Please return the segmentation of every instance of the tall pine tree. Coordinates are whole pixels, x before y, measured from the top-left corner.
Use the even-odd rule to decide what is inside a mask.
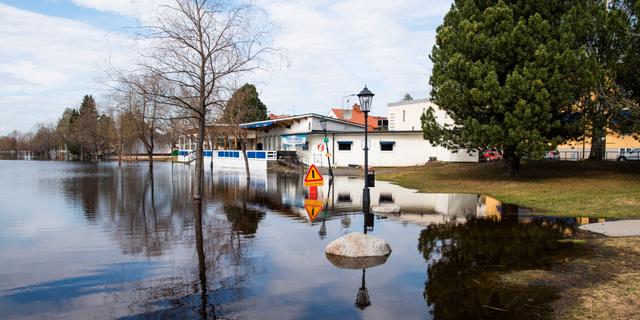
[[[556,0],[542,1],[514,0],[456,0],[445,17],[444,22],[437,30],[436,44],[430,56],[434,64],[431,80],[433,102],[446,111],[455,124],[443,127],[437,123],[432,109],[423,116],[423,135],[432,143],[455,149],[478,149],[488,146],[502,148],[507,166],[505,175],[509,177],[519,176],[520,159],[524,156],[542,157],[549,149],[578,134],[580,125],[575,114],[574,103],[579,96],[583,95],[590,77],[586,52],[565,20],[572,7],[571,1]]]

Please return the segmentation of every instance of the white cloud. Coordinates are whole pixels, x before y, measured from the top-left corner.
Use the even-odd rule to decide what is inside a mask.
[[[261,74],[254,78],[260,80],[263,99],[272,111],[286,113],[309,111],[326,113],[331,106],[340,106],[342,96],[358,92],[365,83],[376,95],[374,102],[374,114],[386,114],[386,103],[399,100],[405,92],[411,93],[415,98],[428,96],[428,82],[431,66],[428,56],[435,41],[435,28],[440,24],[452,1],[432,0],[389,0],[372,2],[364,0],[346,0],[334,2],[270,0],[263,0],[256,3],[266,9],[281,29],[274,39],[275,46],[285,48],[289,61],[289,68],[270,75]]]
[[[248,80],[257,82],[263,99],[271,111],[286,113],[314,111],[325,114],[330,106],[340,106],[342,96],[357,92],[366,84],[376,93],[374,105],[375,113],[386,114],[386,103],[400,99],[406,91],[417,97],[426,97],[429,92],[428,81],[431,70],[431,63],[428,56],[435,41],[435,30],[450,7],[453,0],[381,0],[373,2],[369,0],[342,0],[338,1],[318,0],[254,0],[255,4],[265,9],[280,28],[274,36],[274,46],[284,49],[288,59],[288,67],[274,72],[261,73],[250,76]],[[77,4],[95,9],[139,17],[163,0],[72,0]]]
[[[328,108],[340,106],[342,96],[358,92],[365,83],[375,94],[373,114],[386,114],[386,104],[400,99],[406,91],[416,98],[427,97],[429,90],[428,81],[432,65],[428,57],[435,40],[435,30],[450,6],[452,0],[382,0],[373,2],[366,0],[321,1],[317,0],[255,0],[255,4],[265,9],[279,28],[273,35],[274,46],[285,50],[288,64],[286,68],[250,75],[246,80],[256,82],[263,99],[271,111],[277,113],[328,112]],[[57,118],[65,107],[77,106],[83,94],[96,92],[101,87],[93,80],[99,77],[108,59],[118,64],[132,57],[125,49],[127,39],[115,33],[109,33],[78,21],[39,14],[0,4],[0,72],[0,127],[27,130],[37,122]],[[159,3],[168,0],[72,0],[77,6],[132,17],[149,17]],[[29,115],[18,110],[38,110]]]
[[[23,130],[29,130],[35,123],[55,119],[68,107],[78,106],[83,94],[97,94],[100,87],[95,81],[110,60],[119,63],[126,60],[125,51],[126,39],[116,34],[109,33],[86,24],[72,20],[44,15],[0,4],[0,81],[0,127]]]

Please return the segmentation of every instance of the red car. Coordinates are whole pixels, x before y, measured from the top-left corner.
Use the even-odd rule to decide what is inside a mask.
[[[490,149],[487,149],[481,152],[480,157],[480,161],[495,161],[500,160],[503,158],[502,153],[494,148]]]

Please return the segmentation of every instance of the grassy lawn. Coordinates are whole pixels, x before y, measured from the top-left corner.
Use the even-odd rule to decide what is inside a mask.
[[[502,178],[503,169],[501,163],[434,163],[419,167],[403,168],[380,168],[377,172],[378,179],[392,181],[406,187],[417,189],[424,192],[461,193],[472,193],[485,194],[504,202],[532,208],[542,214],[562,216],[577,216],[611,218],[640,218],[640,162],[595,162],[587,161],[579,162],[549,161],[524,163],[521,169],[521,178],[515,179]]]

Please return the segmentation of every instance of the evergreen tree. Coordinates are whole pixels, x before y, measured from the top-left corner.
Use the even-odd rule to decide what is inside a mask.
[[[630,99],[621,112],[613,119],[612,128],[618,132],[626,134],[633,133],[638,140],[640,133],[640,72],[638,72],[638,66],[640,66],[640,0],[617,0],[612,3],[618,8],[625,12],[628,19],[628,27],[630,30],[627,38],[628,42],[625,53],[622,59],[622,67],[618,73],[617,82],[620,86],[623,93],[624,97]]]
[[[455,125],[438,126],[432,109],[423,115],[423,129],[425,138],[432,143],[455,149],[465,148],[472,150],[489,146],[502,148],[507,165],[505,175],[511,177],[518,175],[521,156],[541,157],[551,148],[579,134],[580,123],[575,115],[573,104],[579,96],[583,95],[591,77],[588,66],[589,62],[583,46],[577,40],[566,18],[572,8],[573,2],[560,0],[540,1],[514,0],[456,0],[445,17],[444,22],[437,30],[436,44],[430,56],[434,64],[431,80],[433,102],[446,111]]]
[[[413,98],[409,93],[405,93],[405,95],[404,95],[402,100],[405,101],[412,101],[413,99]]]
[[[78,118],[74,125],[75,140],[80,144],[81,150],[81,160],[84,160],[84,151],[93,150],[94,154],[94,161],[97,162],[98,150],[98,141],[99,137],[98,132],[98,114],[95,101],[91,95],[85,95],[78,111]]]
[[[224,110],[223,118],[227,121],[231,121],[231,124],[235,124],[259,121],[268,119],[267,108],[265,104],[259,99],[257,90],[255,86],[247,83],[234,92],[232,96],[229,100]]]
[[[625,69],[632,67],[624,60],[633,53],[629,51],[629,47],[632,42],[631,31],[631,20],[621,1],[601,0],[581,0],[575,2],[572,11],[567,20],[576,34],[579,43],[583,43],[591,63],[588,65],[592,74],[590,87],[578,103],[582,112],[585,123],[585,135],[591,138],[590,159],[603,159],[605,155],[605,139],[608,131],[621,133],[627,130],[628,123],[624,120],[629,101],[625,94],[621,76],[628,73]]]

